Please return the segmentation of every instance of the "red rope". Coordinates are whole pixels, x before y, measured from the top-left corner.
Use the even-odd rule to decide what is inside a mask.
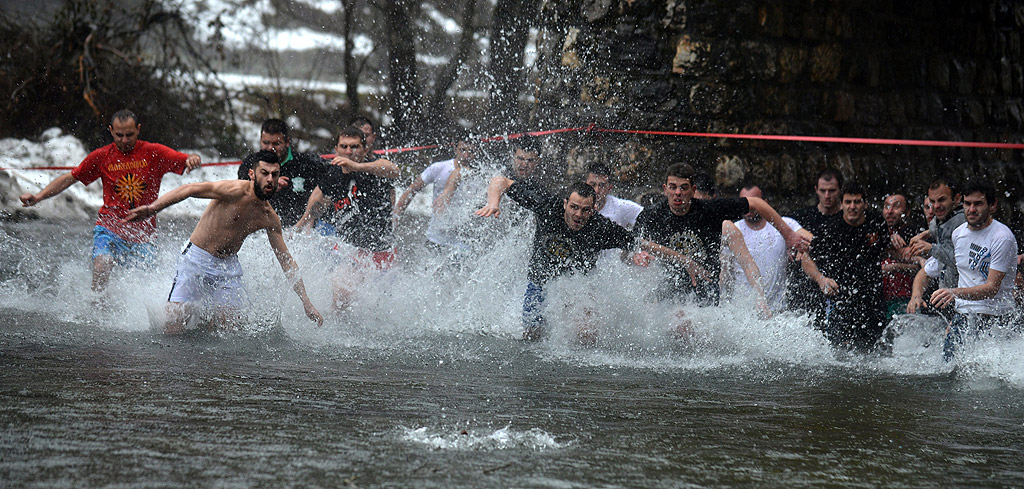
[[[595,123],[586,126],[527,132],[481,138],[482,142],[489,142],[513,140],[526,136],[542,136],[569,132],[635,134],[644,135],[736,139],[851,144],[895,145],[910,146],[957,147],[1003,149],[1024,149],[1024,143],[1000,143],[961,141],[924,140],[879,138],[828,137],[818,136],[773,135],[713,133],[615,129],[598,128]],[[439,145],[426,145],[390,149],[374,150],[375,154],[385,155],[439,148]],[[56,166],[23,168],[20,170],[71,170],[75,167]],[[207,167],[240,165],[240,160],[208,163],[202,165]],[[323,158],[333,158],[335,154],[323,154]],[[0,168],[0,171],[11,171],[15,168]]]

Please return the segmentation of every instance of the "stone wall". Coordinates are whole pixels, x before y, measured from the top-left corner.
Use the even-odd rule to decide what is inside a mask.
[[[538,68],[531,117],[534,126],[566,127],[593,122],[602,127],[680,131],[1004,142],[1024,143],[1024,81],[1021,44],[1024,31],[1024,1],[993,0],[892,2],[879,0],[814,1],[548,0],[542,5]],[[998,181],[1014,201],[1024,197],[1022,150],[961,149],[828,143],[749,142],[719,139],[607,135],[599,139],[568,140],[561,149],[572,173],[594,159],[607,159],[620,170],[623,184],[635,191],[657,185],[667,164],[684,160],[713,175],[724,188],[746,177],[756,179],[792,207],[812,200],[812,175],[830,165],[863,182],[876,196],[903,185],[918,197],[923,186],[935,175],[986,176]]]

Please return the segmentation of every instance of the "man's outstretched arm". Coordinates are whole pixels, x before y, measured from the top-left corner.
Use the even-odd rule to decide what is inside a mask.
[[[324,319],[308,298],[299,270],[298,266],[291,255],[285,243],[279,220],[276,224],[267,229],[267,234],[271,246],[289,283],[293,284],[293,289],[300,299],[303,305],[305,313],[309,319],[317,323],[318,327],[322,326]]]
[[[488,186],[487,193],[487,202],[485,206],[475,212],[476,215],[484,217],[497,217],[500,213],[500,202],[502,196],[515,181],[503,176],[494,176],[491,180]]]

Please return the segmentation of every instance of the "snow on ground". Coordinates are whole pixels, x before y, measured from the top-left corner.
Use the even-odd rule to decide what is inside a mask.
[[[70,170],[43,170],[38,167],[75,167],[87,156],[89,151],[79,139],[62,133],[57,127],[45,130],[39,141],[9,138],[0,139],[0,187],[0,215],[26,211],[45,218],[95,216],[96,211],[102,204],[102,186],[98,180],[87,186],[76,183],[57,196],[30,208],[23,208],[18,197],[23,193],[36,193],[56,178]],[[189,182],[231,179],[236,177],[237,165],[205,167],[190,174],[180,176],[172,173],[165,175],[161,188],[163,192]],[[163,213],[173,216],[199,216],[206,205],[205,201],[198,199],[190,199],[168,209]],[[204,162],[214,162],[217,158],[199,152]],[[186,149],[178,149],[188,154],[196,151]]]
[[[283,29],[263,25],[263,16],[275,14],[275,10],[269,0],[259,0],[243,2],[219,0],[206,0],[202,2],[186,1],[181,2],[181,7],[189,16],[200,20],[195,24],[197,38],[205,42],[218,35],[217,27],[220,26],[219,34],[230,49],[245,49],[255,44],[277,51],[298,51],[314,49],[328,49],[341,50],[344,46],[344,39],[340,36],[329,33],[327,29],[317,30],[306,27],[294,29]],[[359,33],[353,37],[354,55],[364,56],[373,51],[373,41],[368,37]],[[335,2],[319,1],[305,1],[306,4],[328,11],[337,8]]]
[[[44,218],[73,218],[93,219],[102,203],[102,186],[99,180],[87,186],[76,183],[60,194],[29,208],[22,207],[19,198],[22,193],[36,193],[53,180],[69,170],[43,170],[38,167],[75,167],[87,156],[89,151],[79,139],[62,133],[57,127],[45,130],[38,141],[10,138],[0,139],[0,217],[16,213],[27,213]],[[237,163],[224,166],[206,166],[187,175],[166,174],[162,182],[161,194],[185,183],[233,179],[237,177]],[[188,199],[161,212],[162,215],[182,217],[199,217],[208,202],[203,199]],[[425,189],[414,200],[408,212],[419,215],[430,215],[429,199],[430,189]],[[224,161],[217,156],[198,152],[205,163],[216,163]],[[197,153],[193,150],[178,149],[187,153]]]

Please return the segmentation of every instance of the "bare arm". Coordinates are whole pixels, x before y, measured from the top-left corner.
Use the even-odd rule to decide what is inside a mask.
[[[921,309],[927,306],[927,303],[924,301],[923,296],[929,280],[929,278],[923,267],[915,276],[912,286],[912,292],[911,297],[908,303],[906,312],[910,314],[916,313]]]
[[[435,213],[443,213],[447,208],[451,201],[451,200],[461,181],[461,166],[456,162],[455,166],[445,183],[444,189],[442,191],[435,200],[433,204],[433,209]]]
[[[953,304],[954,300],[957,298],[968,300],[981,300],[995,297],[999,290],[1006,273],[998,270],[990,269],[988,278],[984,284],[963,288],[939,289],[932,293],[930,300],[931,304],[940,308]]]
[[[199,182],[182,185],[161,196],[153,203],[132,209],[124,220],[129,221],[136,221],[147,218],[172,205],[191,197],[211,199],[221,199],[231,196],[233,190],[241,188],[237,185],[238,180],[228,180],[215,182]]]
[[[487,193],[487,202],[485,206],[475,212],[476,215],[484,217],[497,217],[500,213],[500,201],[503,194],[515,181],[503,176],[494,176],[491,180],[488,186]]]
[[[764,219],[775,227],[783,237],[788,247],[799,251],[807,251],[809,243],[806,237],[796,233],[784,222],[779,214],[768,204],[764,200],[754,197],[747,197],[749,207],[761,215]]]
[[[267,233],[270,244],[289,282],[293,284],[293,289],[300,299],[303,305],[305,313],[309,319],[316,322],[318,327],[323,325],[323,318],[310,301],[307,295],[302,279],[300,275],[298,266],[288,250],[283,238],[282,231],[279,219],[275,219],[276,223],[267,229]]]
[[[707,281],[712,279],[707,271],[699,264],[686,255],[672,249],[653,242],[641,239],[639,243],[641,249],[659,258],[675,262],[685,267],[690,276],[692,285],[696,286],[699,281]]]
[[[401,214],[408,206],[415,195],[422,190],[425,184],[421,177],[417,177],[401,195],[398,200],[394,208],[394,213],[396,216]]]
[[[310,228],[322,214],[326,201],[321,189],[318,185],[310,195],[306,208],[303,215],[295,224],[295,229],[303,229]]]
[[[345,157],[337,156],[329,164],[339,166],[343,168],[344,173],[357,172],[369,173],[383,178],[394,179],[400,176],[401,172],[397,165],[389,160],[384,159],[380,159],[370,162],[359,163]]]
[[[801,267],[805,274],[818,284],[820,290],[826,295],[834,295],[838,290],[838,285],[834,280],[823,275],[820,271],[815,262],[811,258],[808,253],[801,253]]]
[[[32,206],[44,200],[62,192],[78,181],[74,177],[70,171],[58,177],[52,181],[37,194],[24,193],[19,197],[24,207]]]
[[[733,222],[729,221],[723,221],[722,226],[722,234],[726,242],[740,266],[744,271],[747,281],[756,293],[759,307],[763,313],[769,313],[767,302],[761,282],[761,275],[756,263],[750,253],[742,234]]]

